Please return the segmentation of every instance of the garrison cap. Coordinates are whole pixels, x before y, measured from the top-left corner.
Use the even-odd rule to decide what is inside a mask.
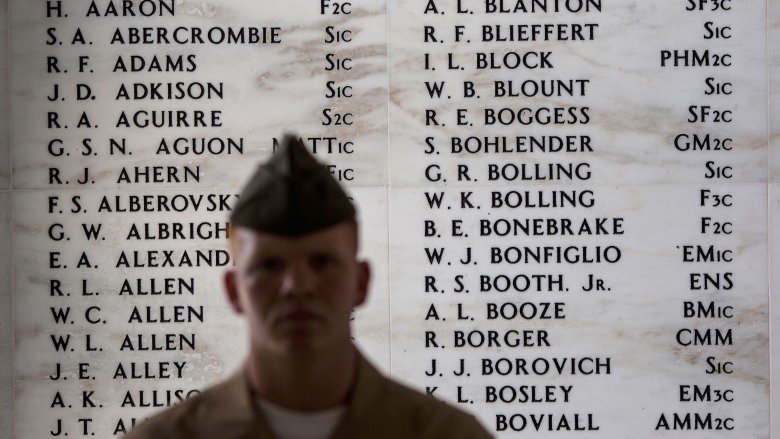
[[[355,218],[356,214],[355,208],[340,185],[333,177],[326,166],[317,161],[308,151],[299,137],[286,133],[277,152],[266,162],[261,164],[242,191],[230,217],[231,224],[266,233],[291,236],[314,232]]]

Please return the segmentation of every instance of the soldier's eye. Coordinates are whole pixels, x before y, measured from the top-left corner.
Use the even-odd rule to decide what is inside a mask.
[[[312,268],[317,269],[323,269],[333,265],[335,262],[335,258],[327,254],[321,253],[312,256],[310,263],[311,263]]]
[[[279,271],[282,267],[282,263],[279,259],[268,258],[257,261],[253,268],[264,271],[272,271],[270,272]]]

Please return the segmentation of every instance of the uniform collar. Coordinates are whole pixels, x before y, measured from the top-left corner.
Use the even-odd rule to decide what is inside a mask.
[[[352,438],[359,437],[359,432],[370,431],[372,415],[375,415],[373,408],[375,401],[381,397],[385,380],[382,375],[356,348],[357,360],[356,375],[347,406],[347,410],[333,434],[331,439],[342,438]]]
[[[263,415],[256,406],[249,382],[246,364],[223,384],[227,400],[213,408],[215,412],[215,418],[224,420],[224,427],[230,431],[241,432],[237,436],[241,438],[275,438]],[[369,425],[363,425],[370,417],[372,403],[381,396],[384,379],[380,372],[355,348],[357,365],[356,374],[347,404],[346,412],[334,431],[332,438],[346,438],[355,437],[355,432],[364,430]]]
[[[220,419],[223,428],[240,438],[275,438],[265,419],[256,406],[254,402],[248,377],[246,364],[223,383],[224,388],[222,393],[226,396],[226,400],[219,402],[214,408],[214,419]],[[229,434],[225,434],[224,437],[234,437]]]

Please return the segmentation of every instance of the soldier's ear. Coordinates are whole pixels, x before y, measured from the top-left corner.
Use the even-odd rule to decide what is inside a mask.
[[[358,284],[357,287],[357,292],[356,303],[352,306],[356,307],[362,305],[366,301],[368,294],[370,284],[371,272],[370,264],[366,261],[358,261],[358,276],[356,280]]]
[[[235,268],[231,267],[224,272],[223,277],[223,284],[226,297],[232,309],[238,314],[243,314],[244,312],[242,304],[240,300],[236,277],[237,275]]]

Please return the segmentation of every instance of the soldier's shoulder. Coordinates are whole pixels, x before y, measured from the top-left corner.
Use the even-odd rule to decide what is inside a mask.
[[[156,414],[137,425],[123,438],[126,439],[181,438],[191,438],[198,437],[197,433],[200,429],[199,424],[210,417],[223,399],[228,385],[226,382],[221,382],[204,390],[200,393]]]
[[[416,390],[387,377],[382,399],[390,412],[394,412],[411,423],[412,430],[418,432],[420,437],[460,438],[479,439],[493,437],[472,414],[466,412],[448,403]]]

